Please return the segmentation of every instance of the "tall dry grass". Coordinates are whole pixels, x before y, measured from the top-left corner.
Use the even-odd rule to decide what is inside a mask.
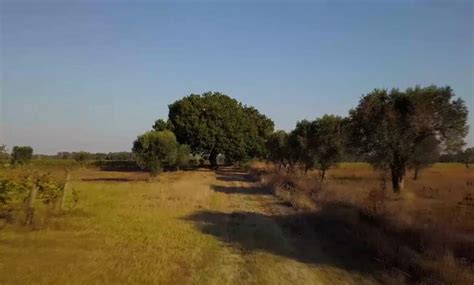
[[[276,195],[297,209],[311,213],[314,226],[319,229],[321,234],[340,246],[360,247],[385,269],[377,274],[383,283],[399,284],[404,283],[427,284],[474,284],[474,171],[458,164],[438,164],[423,171],[419,180],[412,180],[409,172],[405,190],[399,195],[393,193],[389,184],[383,183],[380,174],[366,164],[342,164],[329,172],[329,179],[323,183],[319,182],[316,173],[303,174],[297,171],[290,173],[277,171],[271,164],[259,162],[250,164],[249,169],[271,187]]]

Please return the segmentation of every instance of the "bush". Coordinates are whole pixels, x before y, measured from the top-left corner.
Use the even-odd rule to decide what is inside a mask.
[[[139,166],[149,171],[152,176],[155,176],[161,172],[163,168],[172,167],[176,165],[178,143],[173,132],[166,130],[164,131],[150,131],[140,136],[135,140],[132,151]]]

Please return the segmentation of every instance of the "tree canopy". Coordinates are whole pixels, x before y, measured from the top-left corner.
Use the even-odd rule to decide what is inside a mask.
[[[169,121],[179,142],[188,145],[194,153],[204,153],[209,154],[209,159],[213,167],[217,167],[217,154],[224,154],[227,160],[238,161],[252,157],[262,157],[266,155],[265,141],[273,130],[273,122],[254,108],[245,106],[233,98],[218,92],[209,92],[201,95],[192,94],[169,105]]]

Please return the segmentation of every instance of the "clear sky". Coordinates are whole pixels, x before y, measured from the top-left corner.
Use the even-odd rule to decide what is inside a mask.
[[[43,1],[1,0],[1,60],[0,143],[6,143],[10,150],[13,145],[31,145],[37,154],[81,150],[103,152],[129,150],[137,135],[151,128],[155,119],[167,117],[167,104],[189,94],[210,91],[220,91],[257,108],[272,118],[279,129],[291,130],[297,120],[315,118],[327,113],[346,115],[348,110],[356,105],[361,95],[377,88],[407,87],[417,85],[450,85],[458,96],[466,100],[472,114],[468,122],[474,126],[473,56],[474,18],[473,1],[369,1],[359,2],[305,1],[180,1],[176,3],[152,1]],[[474,136],[469,134],[469,144],[474,145]]]

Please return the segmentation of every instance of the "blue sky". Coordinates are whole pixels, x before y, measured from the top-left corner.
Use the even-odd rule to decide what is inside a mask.
[[[176,2],[138,1],[23,1],[1,0],[1,62],[0,141],[10,148],[14,145],[31,145],[37,153],[80,150],[105,152],[128,150],[138,134],[150,129],[155,119],[167,117],[167,104],[189,94],[210,91],[221,91],[247,104],[253,105],[273,119],[279,129],[291,130],[297,120],[315,118],[327,113],[346,115],[348,110],[356,105],[361,95],[375,88],[405,88],[416,85],[450,85],[474,113],[473,66],[474,12],[473,1],[380,1],[348,2],[316,1],[312,2],[276,1],[182,1]],[[474,137],[471,133],[468,138],[470,145],[474,145]],[[474,114],[468,121],[474,126]]]

